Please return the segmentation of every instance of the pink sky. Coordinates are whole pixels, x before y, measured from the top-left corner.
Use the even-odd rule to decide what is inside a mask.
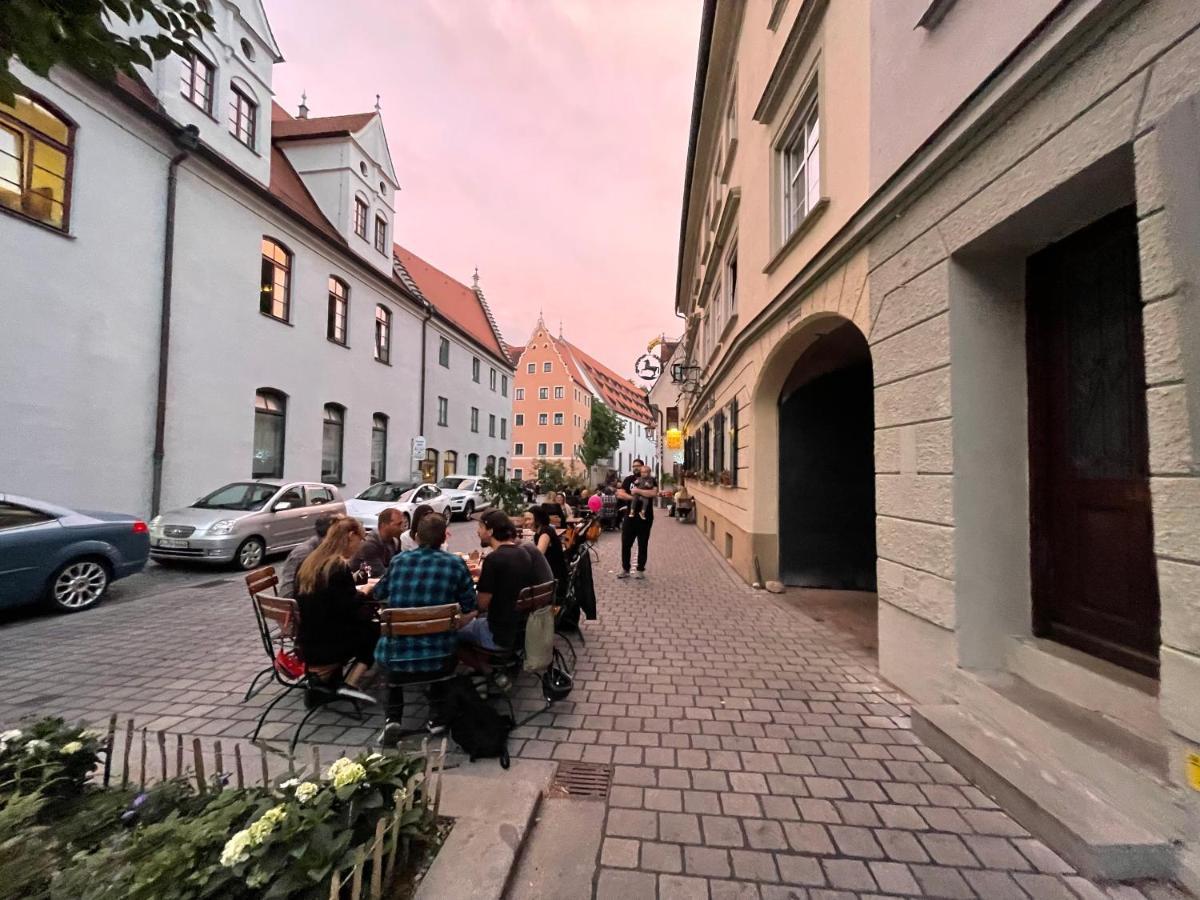
[[[334,3],[324,0],[265,0],[285,61],[273,71],[276,100],[294,114],[303,89],[313,117],[371,110],[378,92],[401,191],[397,198],[397,241],[466,284],[477,265],[482,285],[507,341],[524,344],[542,308],[547,324],[607,364],[626,376],[652,336],[681,331],[673,310],[679,219],[701,0],[416,0]]]

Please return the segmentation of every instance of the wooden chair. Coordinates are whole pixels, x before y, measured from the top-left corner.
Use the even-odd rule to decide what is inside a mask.
[[[488,696],[503,699],[509,707],[511,719],[516,720],[509,692],[498,683],[498,675],[503,674],[513,681],[519,676],[525,653],[524,642],[524,632],[526,619],[531,612],[553,604],[557,583],[553,581],[521,589],[514,605],[518,620],[516,642],[513,647],[490,650],[479,648],[478,652],[484,663],[484,669],[478,673],[483,675]]]
[[[295,627],[282,628],[282,623],[264,619],[256,600],[261,595],[274,598],[279,581],[273,567],[267,566],[246,574],[245,580],[254,610],[264,648],[270,664],[254,676],[242,701],[247,701],[267,684],[258,685],[261,679],[272,676],[286,687],[293,686],[303,676],[294,674],[299,660],[295,645]]]
[[[380,637],[401,638],[453,633],[457,628],[458,619],[461,611],[456,602],[428,607],[404,608],[383,608],[380,614]],[[448,681],[455,677],[455,666],[457,659],[453,650],[439,670],[427,672],[388,672],[388,691],[410,687],[426,687]],[[402,737],[419,732],[423,729],[412,729],[401,733]]]

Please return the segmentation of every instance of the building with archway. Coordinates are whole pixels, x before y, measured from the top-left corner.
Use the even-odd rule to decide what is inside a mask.
[[[1099,878],[1173,877],[1200,888],[1200,494],[1196,448],[1200,439],[1200,179],[1200,6],[1176,0],[1032,0],[1021,4],[937,0],[781,0],[743,4],[705,3],[675,306],[687,319],[681,409],[698,524],[745,580],[877,594],[880,672],[915,699],[919,734],[1084,873]]]

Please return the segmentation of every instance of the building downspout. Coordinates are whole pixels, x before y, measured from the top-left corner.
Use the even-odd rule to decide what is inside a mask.
[[[152,458],[151,517],[160,512],[165,451],[165,432],[169,360],[175,224],[178,168],[199,145],[199,133],[195,125],[189,125],[176,135],[176,144],[182,149],[169,162],[167,180],[166,215],[165,220],[159,346],[154,444]]]

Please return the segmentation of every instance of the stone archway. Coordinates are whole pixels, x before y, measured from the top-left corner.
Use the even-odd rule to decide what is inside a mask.
[[[779,577],[785,584],[803,587],[874,592],[876,588],[876,565],[873,436],[874,424],[871,357],[865,337],[852,322],[834,318],[818,338],[797,357],[778,394],[779,485],[778,496]]]

